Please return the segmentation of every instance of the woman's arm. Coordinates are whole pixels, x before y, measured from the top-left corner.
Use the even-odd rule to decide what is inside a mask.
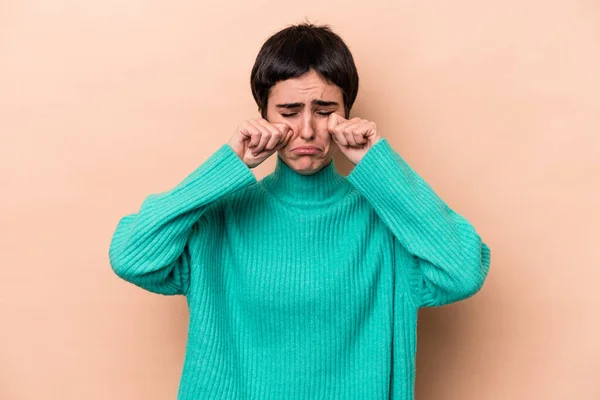
[[[451,209],[434,191],[402,158],[390,145],[386,138],[381,138],[367,152],[347,178],[367,199],[380,217],[391,231],[399,243],[395,251],[396,263],[405,277],[416,301],[419,306],[440,306],[470,297],[482,287],[490,266],[490,249],[482,240],[472,225],[462,216]]]
[[[189,250],[187,246],[192,227],[201,217],[209,205],[218,199],[241,188],[256,182],[256,178],[248,166],[239,158],[228,144],[224,144],[194,171],[174,188],[166,192],[147,196],[143,202],[138,213],[130,214],[121,218],[113,235],[109,251],[110,264],[117,275],[125,280],[152,292],[167,295],[186,294],[189,286],[190,272]]]

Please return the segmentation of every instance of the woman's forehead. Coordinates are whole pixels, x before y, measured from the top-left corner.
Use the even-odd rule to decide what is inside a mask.
[[[337,86],[327,82],[314,73],[308,73],[297,78],[292,78],[278,82],[272,87],[269,97],[277,103],[311,103],[314,101],[333,102],[339,102],[342,97],[341,89]]]

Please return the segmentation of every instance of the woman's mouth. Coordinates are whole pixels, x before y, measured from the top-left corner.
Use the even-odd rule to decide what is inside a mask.
[[[316,154],[320,151],[318,147],[312,146],[301,146],[293,149],[293,152],[299,155],[312,155]]]

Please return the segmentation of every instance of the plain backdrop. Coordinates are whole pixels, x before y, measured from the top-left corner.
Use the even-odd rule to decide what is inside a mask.
[[[350,45],[360,72],[360,90],[352,115],[375,121],[389,142],[453,209],[468,218],[492,250],[492,268],[483,289],[473,298],[441,308],[420,311],[416,393],[417,400],[600,399],[600,292],[600,245],[600,3],[591,1],[493,0],[424,1],[420,0],[319,1],[145,1],[5,0],[0,3],[0,258],[0,398],[8,400],[53,399],[175,399],[184,355],[188,316],[185,298],[154,295],[121,280],[111,270],[107,250],[119,217],[137,211],[146,195],[170,189],[225,143],[241,120],[259,116],[250,92],[249,74],[260,46],[270,35],[291,24],[306,21],[328,24]],[[273,170],[274,156],[253,171],[259,179]],[[352,165],[336,157],[340,172],[347,176]]]

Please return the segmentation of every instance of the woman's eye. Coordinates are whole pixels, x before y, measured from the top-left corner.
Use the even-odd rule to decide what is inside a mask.
[[[284,117],[292,117],[298,114],[297,112],[293,113],[290,113],[280,114]],[[333,111],[328,111],[330,112],[317,112],[317,114],[323,116],[327,116],[333,113]]]

